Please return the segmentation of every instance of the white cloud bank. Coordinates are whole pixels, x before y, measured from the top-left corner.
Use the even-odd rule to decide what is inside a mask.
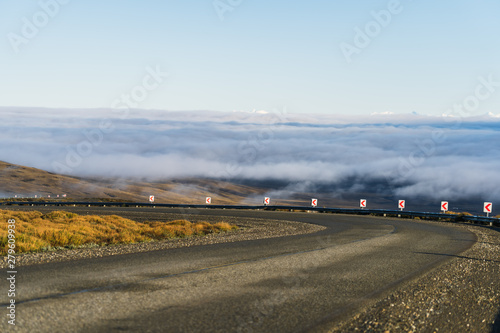
[[[78,176],[104,176],[146,178],[151,180],[190,177],[204,177],[253,181],[271,181],[281,184],[300,184],[307,188],[328,187],[337,191],[381,193],[408,197],[422,197],[451,200],[466,199],[471,197],[489,200],[500,199],[500,120],[496,114],[464,119],[457,117],[427,117],[414,114],[408,115],[385,114],[360,117],[345,117],[321,115],[292,115],[282,111],[221,113],[207,111],[185,112],[170,112],[150,110],[64,110],[16,108],[0,108],[0,160]]]

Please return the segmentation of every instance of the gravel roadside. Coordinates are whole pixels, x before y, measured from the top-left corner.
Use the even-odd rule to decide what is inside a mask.
[[[352,318],[337,325],[330,332],[479,332],[500,332],[500,236],[499,229],[491,229],[483,227],[463,225],[459,227],[465,228],[477,235],[478,241],[468,250],[445,264],[417,279],[406,284],[384,299],[370,306]]]

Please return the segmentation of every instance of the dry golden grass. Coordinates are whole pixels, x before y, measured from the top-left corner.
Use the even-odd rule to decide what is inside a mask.
[[[235,229],[238,227],[224,222],[213,224],[206,222],[192,223],[185,220],[179,220],[168,222],[152,222],[140,223],[114,215],[108,216],[99,216],[93,215],[87,216],[61,211],[56,211],[45,214],[37,211],[23,212],[0,210],[0,238],[0,255],[6,255],[8,248],[8,219],[15,219],[16,253],[45,251],[57,248],[68,248],[125,243],[144,242],[169,238],[202,235]]]
[[[444,213],[448,214],[457,215],[468,216],[472,216],[472,214],[467,212],[459,212],[447,211]]]

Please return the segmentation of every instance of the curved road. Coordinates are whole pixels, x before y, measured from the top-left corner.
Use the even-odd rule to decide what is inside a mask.
[[[207,210],[201,214],[290,220],[325,225],[327,230],[312,234],[175,249],[58,263],[19,267],[17,277],[17,324],[14,331],[27,332],[119,332],[125,331],[178,332],[282,332],[327,331],[331,324],[352,314],[367,302],[375,301],[403,282],[425,272],[471,246],[475,240],[474,235],[460,229],[438,224],[422,223],[406,220],[324,214],[289,213],[253,211]],[[5,310],[6,294],[2,291],[1,305]],[[174,209],[162,209],[161,212],[179,213]],[[133,208],[112,208],[130,212]],[[7,325],[4,315],[1,326]],[[4,269],[1,276],[8,275]]]

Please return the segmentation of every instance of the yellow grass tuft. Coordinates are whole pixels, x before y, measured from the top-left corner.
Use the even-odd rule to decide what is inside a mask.
[[[140,223],[114,215],[108,216],[97,216],[93,215],[87,216],[61,211],[55,211],[45,214],[37,211],[23,212],[0,210],[0,255],[6,255],[8,248],[8,220],[15,219],[15,253],[20,253],[44,251],[60,248],[70,248],[88,246],[128,243],[144,242],[169,238],[210,234],[239,228],[224,222],[213,224],[206,222],[193,223],[186,220],[179,220],[168,222],[150,222]]]
[[[449,211],[444,212],[447,214],[457,215],[466,216],[472,216],[472,214],[467,212],[459,212]]]

